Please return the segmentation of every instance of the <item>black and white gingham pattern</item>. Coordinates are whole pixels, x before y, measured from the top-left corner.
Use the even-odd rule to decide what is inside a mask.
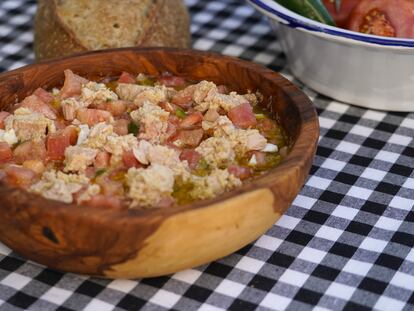
[[[290,209],[268,232],[252,244],[225,258],[207,265],[165,277],[132,281],[121,280],[109,281],[56,272],[26,261],[0,245],[0,297],[0,310],[30,309],[35,310],[136,310],[142,307],[146,310],[161,310],[173,308],[177,310],[249,310],[253,309],[266,310],[414,310],[414,141],[414,114],[381,112],[354,107],[334,101],[303,88],[314,101],[320,117],[321,133],[318,151],[309,179]],[[192,16],[193,47],[198,49],[216,51],[261,63],[279,71],[284,65],[284,56],[266,21],[242,1],[230,0],[203,1],[187,0]],[[13,0],[1,0],[0,5],[0,70],[4,71],[33,61],[31,32],[35,1]]]

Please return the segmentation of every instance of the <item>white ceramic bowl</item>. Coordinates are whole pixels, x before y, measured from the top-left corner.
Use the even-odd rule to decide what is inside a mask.
[[[246,0],[269,18],[277,34],[287,58],[289,69],[301,81],[316,91],[341,101],[369,108],[396,111],[414,111],[414,39],[390,38],[368,35],[322,24],[296,14],[271,0]]]

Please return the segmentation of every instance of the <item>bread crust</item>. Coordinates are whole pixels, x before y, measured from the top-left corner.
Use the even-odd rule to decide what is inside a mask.
[[[136,38],[135,43],[136,46],[164,46],[186,48],[190,46],[189,15],[187,9],[182,0],[153,0],[148,3],[148,11],[139,26],[141,35]],[[37,60],[41,60],[69,55],[75,53],[96,49],[95,47],[89,46],[80,40],[74,30],[65,21],[61,15],[58,2],[63,0],[38,0],[38,7],[35,19],[34,46],[35,55]],[[130,46],[131,44],[125,44],[121,46]],[[83,0],[69,0],[81,2]],[[102,5],[106,5],[103,0]]]

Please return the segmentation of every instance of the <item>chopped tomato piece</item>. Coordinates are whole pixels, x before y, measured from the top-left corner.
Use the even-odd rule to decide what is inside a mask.
[[[21,164],[26,161],[31,160],[37,160],[44,161],[46,157],[46,149],[44,141],[27,141],[20,144],[14,149],[13,153],[16,163]]]
[[[212,122],[216,121],[219,117],[221,115],[216,111],[218,110],[213,109],[209,109],[205,114],[203,117],[203,120],[207,121]]]
[[[33,94],[35,95],[46,104],[48,104],[48,105],[52,103],[54,99],[53,95],[47,91],[42,88],[37,88],[34,92]]]
[[[199,123],[203,120],[203,115],[202,113],[197,111],[198,112],[195,112],[186,116],[180,124],[180,128],[190,128]]]
[[[193,102],[193,95],[196,88],[196,85],[192,85],[180,91],[172,97],[172,103],[183,108],[188,108],[192,106]]]
[[[0,163],[5,163],[10,162],[13,158],[13,154],[11,149],[8,143],[4,142],[0,142]]]
[[[95,109],[81,108],[76,111],[77,118],[81,123],[85,123],[89,125],[90,127],[98,123],[103,122],[108,122],[111,117],[112,116],[110,112],[103,110]]]
[[[228,116],[233,123],[237,126],[244,129],[257,125],[257,121],[252,108],[250,104],[248,103],[244,103],[233,108],[228,112]]]
[[[9,113],[5,111],[0,111],[0,129],[5,129],[4,119],[5,120],[9,115],[10,117],[10,113]]]
[[[141,163],[136,159],[131,149],[128,151],[124,151],[123,156],[122,154],[122,159],[125,166],[125,167],[129,168],[134,167],[142,167]]]
[[[29,169],[22,167],[10,165],[5,168],[4,171],[5,172],[7,177],[7,181],[12,184],[18,186],[28,186],[33,183],[37,176],[37,174],[33,171]]]
[[[159,201],[157,205],[160,208],[167,208],[173,206],[175,202],[174,198],[173,198],[170,196],[162,196]]]
[[[178,135],[177,139],[181,140],[184,144],[185,145],[190,147],[194,147],[198,146],[202,139],[204,133],[202,129],[196,129],[194,130],[181,130]]]
[[[175,76],[171,74],[167,73],[165,73],[159,78],[159,82],[164,85],[168,87],[181,87],[186,85],[186,81],[183,77]]]
[[[93,178],[95,177],[96,173],[96,168],[91,166],[90,166],[85,169],[85,176],[92,179]]]
[[[41,160],[26,160],[28,161],[24,161],[22,164],[23,167],[31,170],[35,172],[39,175],[43,173],[45,169],[45,166]]]
[[[237,165],[229,165],[228,168],[229,173],[242,180],[249,178],[252,174],[252,170],[251,168]]]
[[[35,95],[31,95],[27,97],[21,102],[21,107],[27,108],[31,110],[32,111],[42,114],[48,118],[53,120],[57,118],[56,112],[50,105],[46,103],[39,97]]]
[[[113,125],[115,133],[121,136],[127,135],[128,133],[128,126],[130,122],[129,120],[123,119],[119,119],[115,121]]]
[[[227,94],[229,93],[228,88],[224,85],[219,85],[218,84],[217,89],[220,94]]]
[[[64,155],[65,149],[71,145],[75,144],[77,140],[77,132],[76,128],[72,126],[68,126],[63,130],[49,135],[47,139],[47,160],[56,161],[63,160],[65,156]]]
[[[171,103],[165,102],[161,102],[159,105],[161,108],[171,113],[174,113],[176,111],[177,107],[177,106]]]
[[[67,69],[68,70],[64,70],[65,79],[64,84],[60,92],[60,97],[63,99],[71,97],[77,96],[81,95],[82,85],[88,83],[88,80],[78,75],[74,74],[71,70]]]
[[[135,84],[136,82],[136,80],[134,76],[127,72],[123,71],[118,80],[118,83]]]
[[[256,158],[257,166],[262,166],[266,165],[266,154],[263,152],[257,151],[252,154],[254,154]]]
[[[122,202],[120,198],[106,195],[99,194],[94,196],[90,199],[90,200],[84,203],[85,205],[96,208],[108,209],[112,209],[117,210],[123,209]]]
[[[179,128],[172,122],[168,122],[168,125],[166,135],[166,139],[169,141],[173,141],[177,138],[178,134],[177,129]]]
[[[124,190],[123,186],[122,181],[117,181],[112,179],[105,175],[103,175],[96,178],[96,183],[101,186],[101,190],[102,194],[110,196],[120,196],[124,195]]]
[[[124,114],[126,112],[127,108],[128,102],[121,100],[115,100],[109,102],[103,103],[97,104],[99,105],[94,105],[94,108],[96,108],[100,110],[105,110],[109,112],[114,116],[120,116]]]
[[[350,15],[355,6],[361,1],[359,0],[342,0],[341,3],[339,11],[336,10],[335,1],[331,0],[323,0],[323,4],[327,9],[338,27],[346,27]]]
[[[396,0],[392,1],[386,0],[360,0],[353,10],[349,18],[348,29],[374,35],[393,37],[410,38],[414,38],[414,1],[410,0]]]
[[[94,161],[94,165],[96,169],[100,169],[109,167],[110,158],[110,154],[108,152],[104,151],[99,151]]]
[[[202,157],[200,153],[199,153],[193,149],[185,149],[181,152],[180,156],[180,160],[184,161],[185,160],[188,162],[189,166],[191,169],[195,169],[197,166]]]

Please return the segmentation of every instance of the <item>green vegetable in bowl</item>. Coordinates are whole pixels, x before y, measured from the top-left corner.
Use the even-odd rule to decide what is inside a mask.
[[[336,26],[331,16],[321,1],[322,0],[274,0],[285,7],[290,10],[299,14],[303,16],[325,24]],[[336,0],[335,3],[336,5],[340,5],[340,0]]]

